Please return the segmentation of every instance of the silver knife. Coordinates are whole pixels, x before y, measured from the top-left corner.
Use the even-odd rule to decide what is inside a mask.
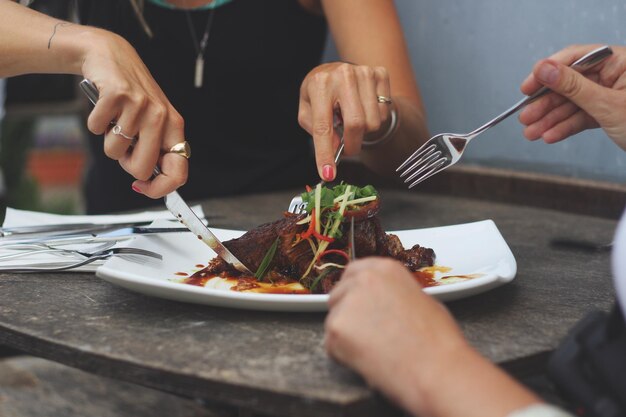
[[[58,224],[34,225],[24,226],[4,227],[0,228],[0,240],[7,238],[22,238],[31,235],[39,235],[72,234],[98,232],[145,225],[151,223],[151,221],[143,221],[139,222],[129,222],[101,224],[95,223],[80,223]]]
[[[41,237],[30,237],[24,236],[20,238],[6,240],[0,239],[0,250],[9,249],[15,249],[22,245],[42,244],[47,245],[53,245],[86,244],[90,243],[114,241],[114,242],[126,240],[133,238],[139,235],[149,235],[167,233],[190,233],[189,229],[185,227],[166,228],[158,227],[128,227],[110,231],[106,233],[98,234],[89,232],[58,235],[48,235]]]
[[[214,251],[223,259],[234,266],[238,270],[246,274],[254,274],[226,248],[222,243],[203,223],[177,192],[173,191],[164,197],[165,204],[169,211],[194,234]],[[80,87],[92,103],[95,105],[99,97],[99,93],[96,86],[89,80],[85,79],[80,82]],[[156,176],[161,174],[160,167],[156,166],[153,171]]]

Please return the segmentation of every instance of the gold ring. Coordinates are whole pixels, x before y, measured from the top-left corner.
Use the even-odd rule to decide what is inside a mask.
[[[174,153],[184,157],[184,158],[189,159],[191,155],[191,149],[189,144],[187,141],[183,141],[174,145],[169,149],[168,153]]]
[[[122,132],[122,128],[121,126],[116,124],[112,129],[112,133],[123,137],[126,139],[130,140],[134,140],[135,138],[127,135]]]
[[[391,98],[384,96],[379,95],[377,98],[378,103],[385,104],[389,105],[393,103],[392,102]]]

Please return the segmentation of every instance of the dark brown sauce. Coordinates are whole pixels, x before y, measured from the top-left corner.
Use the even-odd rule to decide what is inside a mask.
[[[282,279],[274,282],[259,282],[256,278],[251,276],[233,277],[224,272],[219,274],[207,273],[205,269],[201,269],[182,281],[186,284],[204,287],[210,279],[218,277],[224,279],[232,285],[230,291],[275,294],[311,294],[309,290],[303,287],[295,280]],[[435,281],[435,272],[445,273],[452,269],[448,267],[436,265],[431,267],[426,267],[412,273],[416,280],[423,288],[436,286],[446,282],[444,280],[452,278],[471,279],[482,276],[484,274],[452,275],[445,276]],[[175,275],[184,276],[188,276],[183,272],[179,272]],[[204,266],[199,264],[195,266],[200,268]]]
[[[422,287],[430,287],[438,285],[437,281],[434,280],[434,272],[428,271],[416,271],[412,273],[415,278]]]
[[[204,265],[202,264],[196,264],[195,267],[198,268],[204,268]]]
[[[188,274],[184,272],[176,272],[175,275],[180,276],[188,276]]]
[[[476,274],[458,275],[454,275],[444,276],[439,279],[442,280],[453,278],[466,279],[471,279],[478,278],[484,275],[485,274],[477,273]]]
[[[194,274],[194,275],[184,280],[183,283],[191,285],[199,286],[204,287],[206,284],[213,276],[201,276]]]

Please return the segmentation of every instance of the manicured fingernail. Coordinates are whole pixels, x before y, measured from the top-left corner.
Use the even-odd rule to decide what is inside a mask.
[[[140,188],[139,188],[135,185],[133,183],[132,188],[133,190],[138,193],[143,194],[143,193]]]
[[[557,66],[549,62],[543,62],[538,68],[536,74],[540,82],[550,85],[555,84],[558,80],[559,74],[559,70]]]
[[[333,166],[327,164],[323,166],[322,172],[322,176],[325,181],[331,181],[333,180],[335,175]]]

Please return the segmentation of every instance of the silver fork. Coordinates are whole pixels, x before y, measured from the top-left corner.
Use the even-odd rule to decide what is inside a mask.
[[[419,183],[456,163],[461,157],[469,141],[500,122],[540,97],[550,92],[549,88],[543,87],[532,95],[524,98],[507,110],[490,121],[471,132],[466,134],[450,133],[437,134],[425,143],[395,170],[400,173],[400,177],[404,178],[404,183],[410,183],[408,188],[412,188]],[[573,63],[571,67],[580,72],[590,69],[612,55],[611,47],[604,46],[590,52]]]
[[[105,242],[94,247],[89,251],[82,251],[71,249],[57,247],[41,243],[33,244],[9,245],[2,247],[2,251],[6,249],[15,253],[0,255],[0,262],[8,260],[12,260],[24,257],[29,257],[34,255],[47,254],[51,254],[65,256],[74,256],[78,255],[81,259],[87,258],[94,253],[101,252],[114,246],[117,242],[113,241]]]
[[[123,248],[112,248],[97,252],[91,253],[75,251],[76,253],[84,255],[85,259],[60,265],[58,263],[50,264],[43,264],[27,266],[10,266],[0,267],[0,272],[9,273],[51,272],[62,271],[77,268],[99,260],[104,260],[116,255],[144,256],[150,258],[162,260],[162,255],[155,252],[137,248],[121,247]]]
[[[341,117],[338,113],[335,113],[333,122],[334,128],[339,134],[340,138],[340,144],[335,153],[334,162],[336,167],[338,166],[344,149],[343,128]],[[288,211],[294,214],[300,214],[306,212],[306,204],[304,204],[301,195],[295,195],[292,199],[288,207]],[[321,186],[325,184],[325,181],[320,181]]]

